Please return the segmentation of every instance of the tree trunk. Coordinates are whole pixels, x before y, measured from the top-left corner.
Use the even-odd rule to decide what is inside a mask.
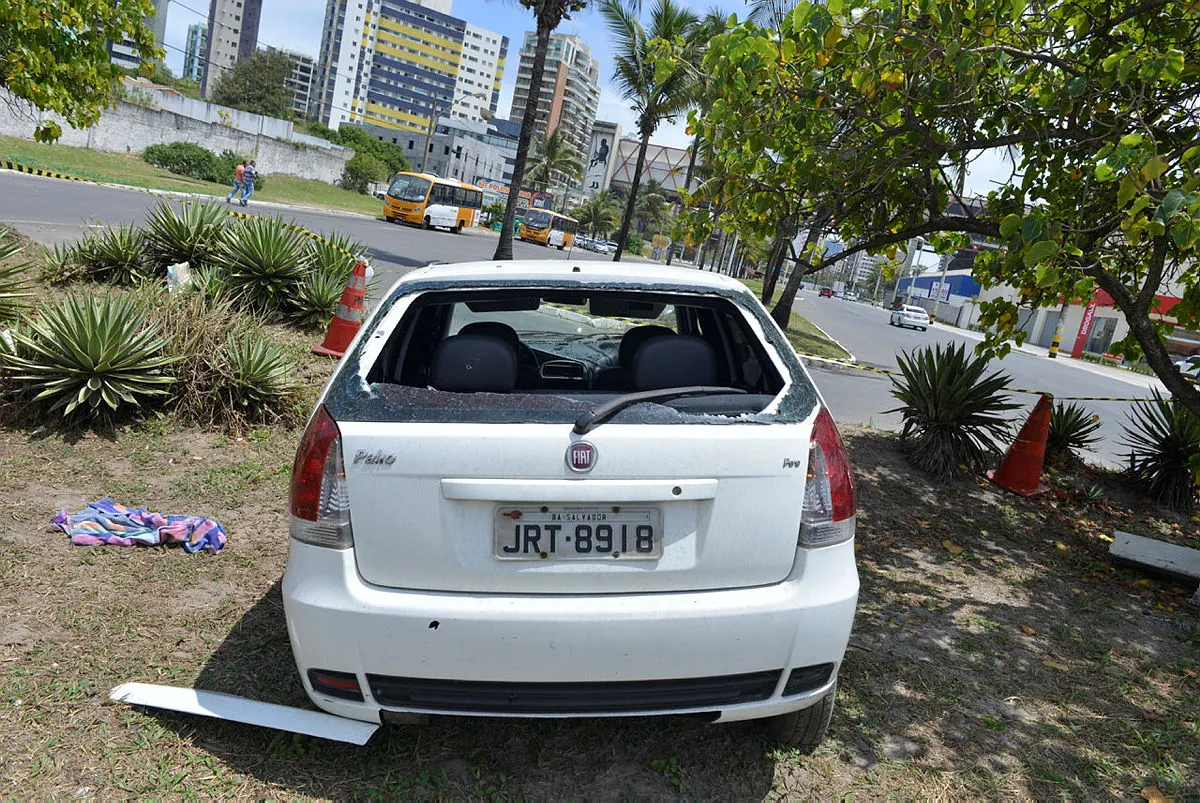
[[[812,247],[822,235],[830,217],[830,213],[824,209],[819,208],[810,223],[804,251],[793,270],[776,306],[771,311],[772,317],[786,332],[795,298],[807,269],[812,266]]]
[[[617,238],[617,248],[612,261],[620,261],[625,248],[634,212],[640,179],[644,168],[649,142],[652,131],[648,130],[643,130],[639,148],[638,156],[627,202],[626,208]]]
[[[777,226],[773,247],[769,255],[764,278],[763,297],[763,305],[770,305],[783,265],[786,260],[792,239],[795,237],[797,225],[790,217],[783,217]]]
[[[537,28],[537,45],[531,71],[529,96],[522,121],[513,173],[498,244],[493,256],[493,260],[513,260],[512,234],[530,147],[532,142],[542,87],[542,80],[552,27],[539,18]]]

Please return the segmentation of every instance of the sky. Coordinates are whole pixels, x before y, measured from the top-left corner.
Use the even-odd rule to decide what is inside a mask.
[[[534,30],[533,13],[513,0],[453,0],[452,15],[509,37],[509,54],[503,79],[498,111],[501,117],[509,117],[521,45],[525,31]],[[293,50],[316,57],[319,49],[326,5],[325,0],[264,0],[259,33],[259,43]],[[613,71],[608,32],[599,11],[589,8],[561,24],[556,32],[577,35],[585,41],[600,64],[601,90],[597,119],[618,122],[623,136],[635,136],[634,116],[629,107],[609,82]],[[181,73],[188,25],[195,23],[207,24],[208,0],[168,0],[166,33],[167,65],[176,76]],[[988,153],[979,158],[968,172],[967,190],[983,194],[994,188],[994,181],[1006,179],[1010,169],[1001,155]],[[683,148],[690,144],[685,117],[663,122],[651,140],[654,144]],[[682,0],[698,14],[704,14],[712,7],[745,17],[745,5],[737,0]],[[642,4],[647,11],[653,3],[647,1]]]

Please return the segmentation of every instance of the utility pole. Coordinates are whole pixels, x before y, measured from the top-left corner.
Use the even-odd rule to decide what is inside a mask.
[[[940,258],[942,269],[935,305],[933,313],[930,317],[931,323],[936,322],[942,301],[942,297],[945,287],[948,268],[951,258],[949,255],[943,254]],[[948,292],[946,294],[948,299]]]
[[[426,134],[422,161],[421,166],[421,174],[426,171],[429,153],[432,147],[432,138],[439,116],[438,112],[435,111],[431,117],[429,124],[426,129]]]
[[[1059,351],[1062,337],[1064,319],[1069,306],[1065,301],[1060,309],[1055,331],[1052,342],[1049,349],[1048,357],[1051,359],[1056,359]]]

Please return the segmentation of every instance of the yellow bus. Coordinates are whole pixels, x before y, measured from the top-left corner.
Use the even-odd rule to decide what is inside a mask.
[[[387,222],[401,221],[428,229],[435,227],[447,228],[456,233],[461,233],[462,229],[474,226],[483,200],[482,190],[469,184],[453,179],[442,178],[432,174],[404,172],[394,177],[384,199],[383,206],[383,216]]]
[[[555,246],[560,250],[572,246],[578,227],[578,221],[563,214],[541,209],[529,209],[524,215],[518,231],[518,238],[548,246]]]

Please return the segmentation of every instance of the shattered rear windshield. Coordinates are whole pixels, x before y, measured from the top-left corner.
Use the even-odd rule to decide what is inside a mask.
[[[613,417],[612,423],[669,424],[675,423],[758,424],[806,420],[817,402],[816,393],[790,346],[759,307],[736,290],[703,290],[675,285],[600,285],[568,282],[551,288],[521,279],[483,286],[462,281],[428,277],[399,285],[368,323],[368,330],[334,376],[324,402],[336,420],[364,422],[437,423],[572,423],[581,415],[618,396],[643,391],[660,379],[656,366],[669,375],[662,387],[702,385],[721,389],[696,397],[633,405]],[[456,342],[483,349],[476,364],[442,369]],[[649,341],[658,341],[656,362],[642,350]]]

